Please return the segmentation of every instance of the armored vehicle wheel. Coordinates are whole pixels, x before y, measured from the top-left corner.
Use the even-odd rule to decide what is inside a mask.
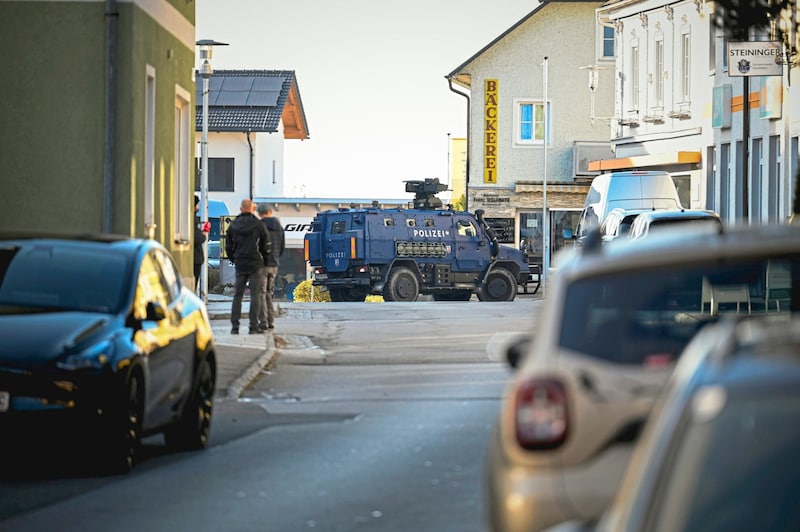
[[[384,301],[392,301],[411,302],[416,301],[419,293],[419,283],[417,278],[413,271],[406,267],[398,267],[391,270],[383,293]]]
[[[477,294],[480,301],[513,301],[517,293],[517,284],[512,274],[507,269],[499,268],[490,272],[486,277],[482,286]]]
[[[363,302],[367,295],[367,289],[362,287],[354,287],[350,288],[334,288],[329,290],[332,302]]]
[[[432,295],[433,301],[468,301],[471,299],[472,293],[470,290],[459,290],[455,291],[440,293],[436,293]]]

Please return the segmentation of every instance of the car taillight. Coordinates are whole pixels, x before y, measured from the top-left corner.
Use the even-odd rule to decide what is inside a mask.
[[[532,450],[543,450],[556,448],[562,444],[566,439],[568,431],[568,420],[567,397],[565,387],[561,382],[551,379],[531,379],[520,384],[516,389],[514,414],[516,439],[521,447]]]
[[[314,270],[313,269],[315,275],[323,274],[327,273],[326,268],[322,267],[315,267]]]

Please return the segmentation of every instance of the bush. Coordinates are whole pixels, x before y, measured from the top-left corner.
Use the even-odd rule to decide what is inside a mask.
[[[293,292],[293,298],[294,302],[312,302],[311,298],[312,294],[312,282],[310,279],[300,282],[295,288]],[[313,287],[314,302],[331,302],[329,291],[320,287]]]

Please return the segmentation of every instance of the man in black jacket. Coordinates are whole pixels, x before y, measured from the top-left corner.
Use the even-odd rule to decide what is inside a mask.
[[[250,289],[249,332],[253,334],[266,331],[259,324],[264,299],[263,288],[265,268],[270,255],[270,243],[269,234],[260,219],[254,215],[255,205],[251,199],[245,199],[241,202],[240,213],[231,223],[226,233],[226,241],[225,245],[227,257],[235,265],[235,275],[234,294],[231,314],[232,334],[238,334],[241,315],[241,306],[246,284]]]
[[[264,291],[265,299],[262,311],[260,324],[262,328],[274,329],[275,312],[273,300],[273,293],[279,265],[279,258],[284,253],[285,245],[284,232],[279,220],[273,216],[273,209],[264,203],[258,205],[258,213],[267,229],[270,235],[271,245],[271,253],[265,269],[264,284]]]

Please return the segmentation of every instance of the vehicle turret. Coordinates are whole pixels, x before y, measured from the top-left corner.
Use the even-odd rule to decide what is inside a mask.
[[[415,194],[413,205],[415,209],[434,209],[441,208],[443,204],[436,194],[447,190],[447,185],[439,182],[438,178],[427,178],[424,180],[413,180],[405,181],[406,184],[405,191]]]

